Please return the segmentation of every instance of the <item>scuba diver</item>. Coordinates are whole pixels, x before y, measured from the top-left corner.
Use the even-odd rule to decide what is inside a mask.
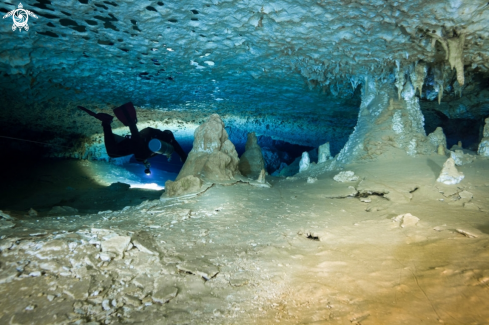
[[[163,131],[149,127],[139,131],[136,126],[137,120],[136,112],[133,103],[129,102],[113,110],[115,115],[124,125],[129,127],[131,135],[124,138],[113,134],[111,124],[114,116],[104,113],[95,113],[79,105],[78,108],[101,121],[104,133],[104,140],[106,149],[110,158],[117,158],[134,154],[137,161],[145,163],[145,174],[151,175],[150,166],[148,159],[158,154],[162,154],[170,158],[174,150],[180,157],[182,162],[186,162],[187,154],[175,139],[173,133],[169,130]],[[123,139],[120,141],[116,140]]]

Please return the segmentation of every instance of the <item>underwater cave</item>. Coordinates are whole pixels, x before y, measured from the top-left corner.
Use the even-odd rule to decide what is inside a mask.
[[[390,0],[176,1],[29,0],[1,2],[0,77],[0,324],[486,324],[489,318],[489,55],[489,3],[479,0]]]

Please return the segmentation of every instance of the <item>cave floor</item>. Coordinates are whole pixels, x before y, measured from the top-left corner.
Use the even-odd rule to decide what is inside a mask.
[[[446,157],[436,155],[411,158],[400,155],[346,167],[361,178],[356,182],[338,183],[332,179],[337,172],[325,172],[313,183],[306,183],[307,172],[287,179],[266,177],[272,188],[260,188],[241,183],[230,186],[215,185],[198,195],[171,199],[147,199],[132,205],[130,199],[141,199],[141,193],[128,190],[98,201],[105,202],[100,211],[74,215],[26,217],[20,210],[2,211],[12,216],[11,220],[2,219],[0,250],[0,324],[362,324],[487,324],[489,317],[489,160],[478,157],[474,163],[459,168],[466,176],[460,184],[448,186],[435,182]],[[392,219],[408,213],[420,219],[409,217]]]

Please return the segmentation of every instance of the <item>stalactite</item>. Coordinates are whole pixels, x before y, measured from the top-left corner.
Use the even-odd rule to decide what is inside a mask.
[[[457,81],[455,81],[453,85],[454,93],[457,94],[458,92],[460,99],[462,96],[462,94],[464,86],[459,84],[457,79]]]
[[[434,67],[434,80],[438,88],[438,102],[440,105],[443,94],[443,93],[445,85],[444,85],[447,75],[444,62]]]
[[[446,53],[445,59],[449,61],[452,71],[455,66],[457,73],[457,80],[460,85],[464,85],[465,80],[464,79],[463,51],[465,40],[465,34],[461,33],[457,36],[449,38],[444,38],[434,33],[428,33],[428,35],[435,39],[439,41]]]
[[[427,67],[426,63],[422,62],[418,62],[411,71],[410,76],[411,82],[414,88],[416,95],[416,90],[419,89],[420,95],[421,98],[423,84],[427,74]]]
[[[405,74],[403,69],[401,69],[400,64],[400,63],[397,59],[396,64],[397,67],[396,72],[396,80],[395,84],[398,90],[398,97],[399,101],[401,99],[401,95],[405,82]]]
[[[465,34],[463,34],[458,38],[451,38],[447,40],[448,44],[449,52],[449,60],[451,68],[455,68],[457,72],[457,80],[460,85],[464,85],[464,74],[463,53],[463,49],[465,41]]]

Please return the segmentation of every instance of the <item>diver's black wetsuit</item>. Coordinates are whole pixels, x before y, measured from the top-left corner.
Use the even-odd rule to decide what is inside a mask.
[[[169,130],[160,131],[161,130],[148,127],[139,132],[135,123],[130,125],[131,136],[130,138],[126,138],[119,142],[117,142],[112,130],[110,123],[102,123],[104,134],[104,140],[106,149],[109,157],[114,158],[135,154],[134,155],[137,161],[142,162],[158,154],[151,151],[148,145],[151,139],[155,138],[171,145],[180,157],[183,163],[187,160],[187,155],[175,139],[173,133]]]

